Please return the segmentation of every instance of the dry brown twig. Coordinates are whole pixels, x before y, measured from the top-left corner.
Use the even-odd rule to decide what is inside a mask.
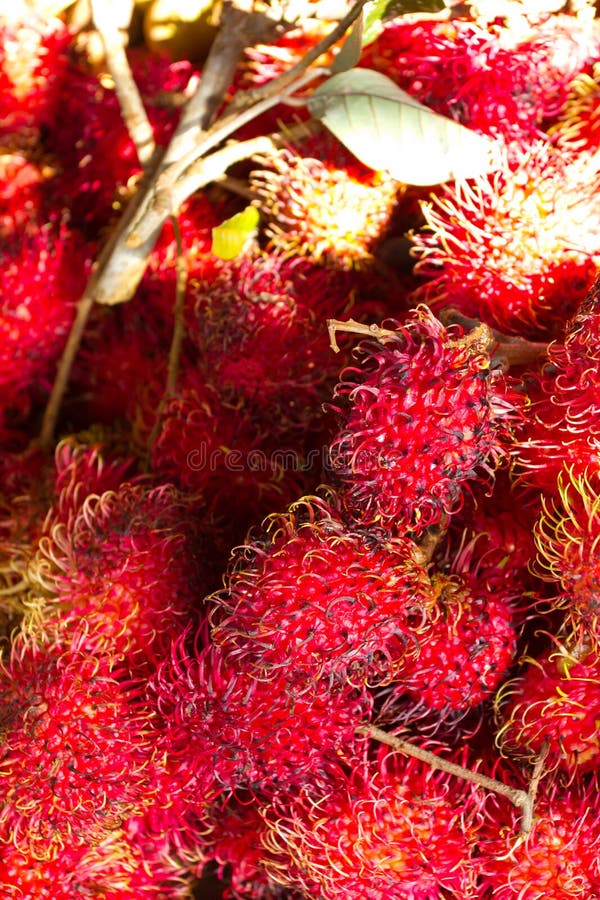
[[[123,37],[119,27],[121,16],[112,0],[91,0],[92,12],[94,24],[101,38],[105,53],[107,66],[114,83],[124,122],[135,146],[139,162],[144,169],[148,168],[155,152],[155,147],[153,131],[136,84],[131,71],[125,51]]]
[[[531,831],[533,824],[534,807],[538,786],[544,770],[544,764],[548,749],[545,745],[536,761],[527,791],[511,787],[498,780],[462,766],[437,755],[406,740],[386,732],[373,725],[367,725],[357,728],[358,733],[384,744],[404,754],[420,760],[435,769],[439,769],[483,788],[505,797],[522,812],[520,831],[522,838]]]

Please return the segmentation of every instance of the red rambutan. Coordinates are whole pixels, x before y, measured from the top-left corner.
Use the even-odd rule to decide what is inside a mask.
[[[504,754],[535,759],[547,742],[548,748],[547,765],[574,773],[596,768],[600,754],[600,739],[598,733],[598,710],[600,706],[600,658],[597,651],[592,651],[580,659],[557,642],[555,647],[536,658],[524,657],[522,672],[518,677],[506,683],[497,694],[496,705],[498,724],[497,744]]]
[[[342,426],[330,445],[330,467],[335,478],[340,482],[343,500],[356,519],[365,523],[380,523],[399,530],[412,529],[419,532],[457,510],[461,501],[461,486],[470,479],[480,478],[480,472],[491,473],[505,451],[503,442],[510,432],[510,423],[516,412],[499,369],[490,367],[490,341],[475,332],[461,338],[460,333],[446,328],[423,306],[412,313],[403,326],[396,325],[396,331],[386,331],[384,340],[362,341],[356,351],[360,365],[343,370],[334,397],[342,403],[336,407]]]
[[[2,743],[0,749],[0,840],[41,859],[54,858],[63,848],[80,846],[101,841],[126,818],[152,801],[152,750],[147,726],[151,710],[140,700],[139,689],[120,679],[109,658],[92,652],[86,635],[80,640],[74,637],[68,646],[52,638],[43,645],[18,639],[0,673]]]
[[[568,97],[559,115],[556,123],[549,131],[559,147],[568,152],[596,152],[600,144],[600,63],[594,62],[591,74],[580,72],[569,85]]]
[[[598,850],[600,838],[598,827],[598,797],[596,785],[579,782],[565,787],[542,781],[537,794],[532,829],[526,834],[517,835],[517,812],[502,800],[500,808],[488,798],[487,813],[479,835],[480,864],[482,871],[480,896],[486,900],[513,900],[517,897],[521,900],[589,900],[598,894]]]
[[[571,471],[565,470],[558,478],[557,496],[547,501],[542,497],[543,511],[536,525],[535,538],[538,549],[537,563],[540,574],[553,584],[556,592],[550,604],[551,608],[565,608],[570,626],[586,635],[600,637],[598,622],[600,614],[600,558],[598,551],[600,536],[600,486],[597,471],[577,476]]]
[[[360,64],[382,71],[422,103],[478,132],[492,135],[522,147],[541,137],[547,120],[557,114],[565,100],[570,82],[598,52],[600,36],[596,23],[580,22],[572,16],[554,16],[530,28],[513,27],[512,23],[500,24],[497,11],[488,27],[456,16],[450,21],[423,20],[401,17],[387,23],[381,35],[364,51]]]
[[[14,235],[1,252],[0,294],[3,298],[0,313],[0,385],[3,407],[22,406],[22,397],[37,398],[50,388],[56,363],[66,340],[75,312],[75,305],[83,292],[89,270],[90,252],[79,236],[62,225],[58,228],[49,223],[39,228],[35,235]]]
[[[361,739],[355,730],[369,718],[371,701],[366,691],[345,686],[333,687],[323,681],[314,684],[311,691],[298,691],[282,672],[270,682],[261,682],[229,665],[216,646],[190,651],[187,647],[188,635],[184,634],[173,645],[170,659],[163,663],[151,681],[150,689],[164,722],[164,736],[158,741],[172,769],[188,773],[187,797],[191,808],[203,816],[211,800],[220,794],[239,789],[263,789],[296,785],[326,766],[327,761],[350,758]]]
[[[348,774],[339,772],[317,785],[307,784],[286,804],[284,799],[264,813],[269,832],[265,842],[269,853],[264,862],[273,881],[292,887],[301,886],[307,895],[333,900],[343,897],[370,900],[431,900],[444,896],[470,898],[478,896],[476,887],[479,864],[475,852],[479,802],[471,788],[462,789],[419,761],[393,758],[368,770],[355,770]]]
[[[291,678],[310,684],[323,677],[359,683],[390,680],[407,655],[416,652],[419,633],[428,607],[435,602],[428,594],[427,572],[417,563],[416,546],[406,538],[390,539],[385,533],[352,531],[341,522],[338,510],[317,498],[304,498],[292,505],[286,515],[275,515],[265,521],[265,534],[243,547],[233,556],[225,590],[214,595],[213,637],[236,667],[242,666],[260,679]]]
[[[44,588],[55,594],[46,601],[43,612],[46,618],[65,633],[77,630],[79,621],[85,621],[94,641],[103,645],[112,655],[122,657],[133,670],[152,668],[167,654],[171,640],[186,623],[205,592],[194,541],[195,521],[190,503],[170,485],[154,488],[141,484],[124,483],[118,489],[90,495],[67,523],[49,523],[49,537],[40,541],[40,553],[32,566],[32,577],[37,576]]]
[[[523,622],[543,590],[544,584],[532,571],[536,550],[533,532],[540,505],[532,502],[530,496],[511,483],[508,470],[497,472],[491,491],[487,486],[475,487],[466,499],[463,509],[451,520],[447,534],[436,550],[435,559],[439,571],[460,575],[472,575],[488,595],[505,597],[510,604],[515,624]]]
[[[428,611],[428,626],[418,635],[419,655],[408,661],[401,674],[397,690],[408,693],[411,697],[431,709],[446,712],[463,710],[474,706],[491,697],[511,666],[516,648],[516,635],[510,603],[502,595],[493,594],[474,578],[436,575],[432,579],[432,589],[437,598],[436,607]]]
[[[145,897],[149,900],[189,900],[192,880],[174,867],[154,864],[143,856],[124,832],[118,829],[94,844],[61,847],[55,857],[40,859],[10,844],[2,845],[0,857],[0,889],[6,900],[84,900],[138,900]]]
[[[600,263],[600,228],[599,175],[595,161],[584,158],[567,158],[541,140],[517,153],[492,175],[446,186],[427,203],[421,204],[427,227],[412,236],[417,263],[414,270],[425,281],[414,293],[414,300],[423,300],[435,310],[449,306],[507,333],[532,338],[553,336],[563,331],[565,318],[573,315],[594,280]]]
[[[596,279],[574,316],[568,323],[563,341],[550,344],[548,348],[548,363],[539,375],[528,376],[524,383],[531,399],[531,405],[517,432],[513,452],[515,473],[519,481],[551,496],[557,496],[559,476],[565,480],[564,470],[569,469],[571,480],[584,479],[599,468],[600,454],[598,410],[600,393],[598,337],[600,289],[600,279]]]
[[[267,221],[266,234],[268,238],[267,249],[288,254],[296,253],[335,267],[344,268],[360,267],[371,260],[373,248],[381,238],[389,221],[401,186],[383,173],[368,170],[339,145],[332,136],[320,135],[295,148],[289,147],[256,161],[261,167],[250,174],[251,188],[258,197],[257,206]]]

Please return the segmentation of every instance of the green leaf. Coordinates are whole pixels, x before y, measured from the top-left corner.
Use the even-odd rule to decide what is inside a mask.
[[[498,168],[499,152],[496,142],[426,108],[381,73],[367,69],[355,68],[333,76],[315,90],[307,102],[311,114],[318,119],[363,163],[373,169],[387,172],[396,180],[415,185],[431,185],[457,178],[470,178]]]
[[[232,259],[238,256],[243,252],[249,241],[255,234],[260,218],[258,210],[250,205],[212,229],[212,253],[224,260]]]
[[[383,23],[392,18],[408,13],[420,12],[433,13],[443,10],[446,6],[444,0],[372,0],[364,6],[363,14],[364,20],[362,43],[363,47],[373,42],[379,35],[383,29]]]
[[[330,68],[333,73],[340,73],[350,69],[356,65],[360,58],[363,44],[363,13],[361,13],[353,25],[344,43],[335,58]]]

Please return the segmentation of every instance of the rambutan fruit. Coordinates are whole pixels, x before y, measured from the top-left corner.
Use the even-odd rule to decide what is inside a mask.
[[[188,621],[205,592],[201,574],[201,564],[194,541],[195,518],[191,504],[170,484],[155,488],[142,484],[125,483],[116,489],[89,495],[68,522],[50,525],[48,538],[40,540],[40,553],[32,565],[32,580],[36,575],[46,591],[52,592],[43,609],[44,618],[66,633],[77,632],[79,622],[85,621],[94,639],[114,656],[124,659],[132,671],[151,670],[168,652],[171,640]]]
[[[413,300],[426,302],[435,311],[448,306],[457,309],[465,316],[477,318],[505,333],[536,339],[561,335],[565,319],[573,315],[595,278],[600,262],[598,185],[600,178],[595,161],[584,158],[568,158],[541,140],[507,158],[496,172],[463,182],[445,186],[421,207],[426,221],[425,229],[411,235],[416,262],[415,271],[424,281],[413,294]]]
[[[597,471],[577,476],[573,471],[565,470],[559,475],[557,494],[551,499],[542,498],[543,511],[536,524],[535,537],[538,550],[537,571],[556,588],[549,606],[554,609],[562,608],[566,609],[569,626],[582,634],[599,639],[600,597],[600,558],[598,554],[598,547],[600,536],[600,485]]]
[[[148,723],[151,711],[141,698],[139,687],[121,680],[109,657],[94,653],[85,634],[66,645],[51,637],[42,645],[30,640],[17,640],[0,673],[2,743],[0,747],[0,840],[41,859],[51,859],[66,847],[86,846],[102,840],[132,814],[146,807],[152,800],[152,751]]]
[[[241,402],[268,434],[275,435],[282,445],[293,435],[294,445],[302,448],[303,435],[321,428],[321,405],[334,382],[340,365],[331,352],[324,318],[352,316],[356,318],[385,314],[390,301],[398,303],[390,288],[400,290],[399,285],[375,277],[373,273],[346,272],[325,269],[299,257],[285,259],[272,253],[225,264],[216,278],[202,281],[189,292],[194,312],[189,316],[188,335],[208,381],[228,404],[235,406]]]
[[[515,147],[523,147],[542,136],[546,121],[558,112],[566,97],[570,82],[598,52],[600,34],[595,23],[581,22],[571,16],[555,16],[524,29],[500,23],[496,9],[489,26],[455,16],[451,21],[400,17],[385,24],[382,34],[364,50],[360,64],[383,72],[422,103],[476,131],[501,138]]]
[[[428,611],[428,625],[418,636],[419,654],[405,663],[396,690],[408,693],[413,699],[431,709],[444,713],[459,711],[473,707],[492,696],[512,665],[517,639],[510,602],[501,594],[493,594],[474,578],[433,575],[432,588],[437,600],[435,608]]]
[[[600,428],[597,416],[600,381],[597,374],[600,361],[597,337],[600,320],[600,278],[597,278],[580,304],[574,317],[567,323],[563,341],[551,343],[548,348],[548,363],[539,374],[528,375],[524,383],[531,400],[530,408],[517,431],[513,451],[515,476],[522,484],[552,496],[557,496],[558,478],[565,469],[571,472],[569,478],[585,480],[587,472],[597,471],[600,454],[598,435]]]
[[[266,220],[267,249],[288,255],[296,253],[325,264],[341,268],[362,267],[372,260],[372,252],[388,225],[401,186],[385,174],[367,169],[354,158],[331,136],[319,135],[296,147],[285,147],[274,154],[255,160],[262,167],[250,173],[250,188],[257,196],[256,205]]]
[[[355,350],[359,365],[343,370],[334,394],[340,427],[330,446],[330,467],[333,477],[340,483],[343,499],[352,515],[363,524],[379,523],[398,530],[410,529],[419,532],[460,508],[462,484],[491,472],[506,451],[503,442],[507,439],[516,410],[500,370],[490,365],[491,342],[479,334],[462,337],[460,330],[446,329],[429,310],[421,307],[413,311],[402,326],[394,322],[395,330],[386,330],[384,340],[367,339]]]
[[[131,460],[112,458],[110,453],[99,443],[91,445],[73,436],[58,443],[53,460],[33,443],[19,452],[4,452],[0,465],[0,573],[3,583],[0,593],[0,607],[14,620],[13,625],[24,615],[27,621],[36,621],[45,602],[39,595],[40,586],[36,571],[39,564],[39,543],[53,526],[60,522],[65,526],[75,517],[88,494],[115,488],[132,469]]]
[[[594,153],[600,145],[600,63],[594,62],[591,73],[581,72],[575,77],[569,86],[568,97],[557,118],[556,122],[549,132],[559,147],[567,152]]]
[[[505,597],[510,604],[515,624],[520,625],[524,623],[539,597],[544,594],[544,582],[531,571],[537,551],[533,535],[540,505],[512,482],[508,471],[504,469],[497,473],[491,491],[487,486],[475,487],[465,499],[465,504],[459,513],[450,520],[448,531],[436,549],[435,564],[440,571],[461,576],[473,576],[488,595]]]
[[[189,635],[185,633],[173,643],[170,659],[163,663],[151,680],[149,689],[164,722],[163,735],[156,741],[172,770],[187,773],[187,794],[189,807],[202,817],[214,799],[238,789],[266,790],[299,784],[333,760],[350,758],[363,739],[356,734],[356,729],[369,718],[371,701],[367,691],[346,686],[331,686],[326,682],[315,683],[311,692],[297,690],[283,671],[271,682],[261,682],[228,664],[218,647],[189,648]]]
[[[85,900],[138,900],[146,897],[153,900],[190,900],[191,878],[175,868],[156,864],[142,856],[123,830],[116,830],[94,844],[61,847],[55,857],[41,859],[10,844],[2,844],[0,858],[0,889],[6,900],[71,900],[75,897]]]
[[[172,482],[181,490],[195,498],[198,508],[211,515],[229,508],[236,508],[235,524],[236,540],[240,540],[248,528],[271,510],[285,505],[302,492],[303,479],[313,471],[305,466],[294,447],[288,455],[278,440],[269,438],[265,426],[261,426],[239,400],[234,404],[223,402],[216,389],[206,383],[200,371],[189,370],[185,375],[180,388],[166,403],[160,419],[160,427],[152,445],[151,460],[154,477]]]
[[[233,664],[267,680],[283,676],[311,684],[324,677],[351,683],[390,681],[407,654],[415,654],[424,616],[434,600],[427,592],[429,582],[424,568],[417,562],[418,550],[408,538],[391,538],[383,532],[352,530],[344,525],[335,506],[312,496],[293,503],[286,514],[272,516],[264,522],[264,532],[233,555],[224,590],[214,595],[213,638]]]
[[[22,398],[37,399],[49,390],[57,361],[65,343],[75,312],[75,305],[83,292],[89,271],[90,251],[78,235],[63,225],[57,226],[47,222],[35,234],[15,235],[7,242],[1,253],[0,293],[3,298],[0,314],[0,385],[2,392],[2,407],[9,408],[22,405]]]
[[[210,830],[206,837],[205,855],[210,867],[227,886],[227,894],[234,897],[245,898],[250,895],[257,900],[279,900],[305,897],[301,890],[288,892],[271,881],[266,873],[263,861],[267,853],[263,840],[267,832],[264,816],[268,802],[261,798],[233,798],[224,806],[215,806],[210,821]]]
[[[503,802],[489,796],[478,842],[481,868],[481,897],[486,899],[511,900],[517,897],[521,900],[587,900],[598,895],[598,851],[600,836],[598,825],[598,797],[596,784],[578,781],[566,787],[543,779],[537,791],[532,829],[526,834],[518,835],[518,812]]]
[[[71,421],[75,421],[80,429],[99,423],[110,425],[116,423],[133,431],[142,411],[149,407],[153,412],[153,422],[166,384],[169,341],[172,334],[172,324],[150,304],[145,305],[142,297],[137,297],[128,303],[113,307],[97,307],[92,311],[88,328],[73,369],[73,375],[65,403]],[[132,448],[141,456],[146,450],[146,446],[135,446],[132,438]]]
[[[596,649],[578,657],[556,641],[556,645],[535,658],[525,656],[522,661],[523,667],[519,676],[503,685],[496,697],[495,704],[498,724],[497,743],[503,754],[523,758],[535,758],[545,744],[549,745],[546,766],[573,773],[594,770],[600,755],[598,728],[600,701],[600,658]]]
[[[456,785],[445,774],[435,773],[421,761],[393,758],[370,767],[360,767],[348,773],[339,771],[317,784],[306,784],[287,804],[284,798],[264,813],[269,832],[265,842],[269,853],[264,862],[271,879],[285,886],[301,887],[308,896],[332,900],[344,897],[368,900],[432,900],[441,896],[471,898],[478,896],[476,888],[479,864],[475,851],[479,802],[473,790]]]

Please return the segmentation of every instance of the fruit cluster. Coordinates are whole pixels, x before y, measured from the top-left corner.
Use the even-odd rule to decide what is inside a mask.
[[[191,196],[164,228],[133,299],[119,305],[94,305],[71,371],[52,448],[39,440],[40,426],[87,281],[144,175],[109,73],[88,59],[74,23],[24,7],[0,19],[0,896],[17,900],[176,900],[204,895],[206,873],[219,877],[224,896],[268,900],[511,900],[589,900],[600,895],[600,213],[600,25],[590,4],[513,4],[488,16],[484,2],[443,14],[392,17],[363,48],[359,66],[383,72],[423,105],[498,143],[498,166],[472,179],[416,188],[370,170],[324,129],[297,130],[298,110],[281,104],[242,129],[236,138],[288,126],[289,141]],[[166,146],[177,128],[181,103],[203,78],[194,59],[170,59],[142,45],[129,49],[129,62],[159,147]],[[333,27],[308,15],[306,22],[246,51],[223,106],[285,71]],[[249,197],[262,216],[259,233],[228,261],[212,252],[212,230],[238,212]],[[179,318],[185,331],[172,365]]]

